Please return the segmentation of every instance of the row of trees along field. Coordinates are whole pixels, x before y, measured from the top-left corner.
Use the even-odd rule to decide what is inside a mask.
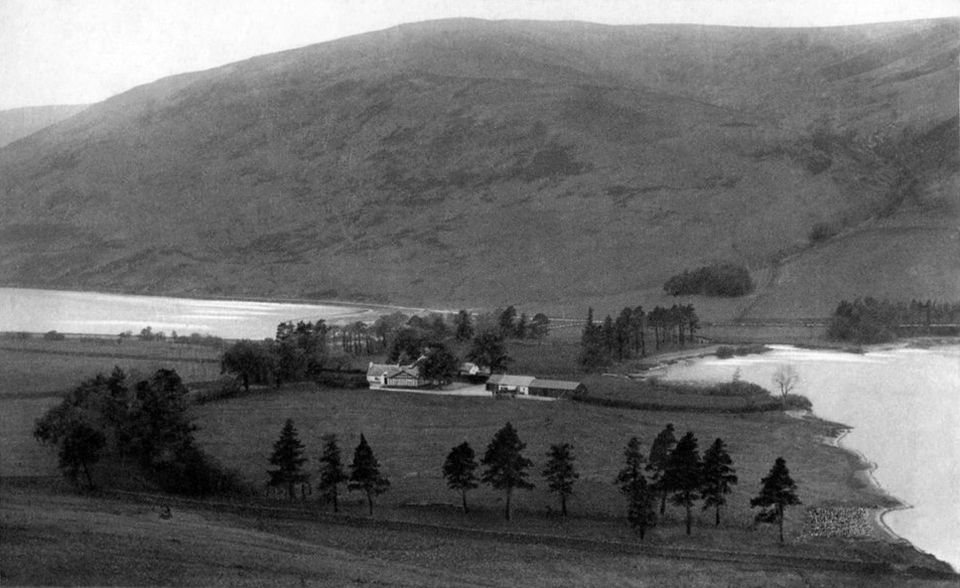
[[[652,328],[652,344],[657,351],[666,345],[684,345],[695,342],[695,333],[699,326],[699,318],[692,304],[678,304],[668,308],[657,306],[649,312],[645,312],[642,306],[624,308],[615,319],[608,314],[599,325],[594,320],[593,309],[589,307],[587,318],[582,332],[580,363],[582,368],[589,372],[631,357],[645,357],[648,344],[647,331]]]
[[[448,383],[457,372],[462,359],[454,352],[458,348],[463,350],[463,358],[493,372],[504,371],[511,359],[506,352],[505,343],[507,339],[541,339],[549,333],[549,318],[540,312],[528,321],[524,312],[518,315],[511,305],[505,310],[487,314],[473,315],[464,309],[452,315],[407,316],[399,312],[382,316],[371,327],[361,322],[342,326],[329,326],[322,320],[314,322],[285,322],[278,325],[275,338],[261,341],[240,341],[226,349],[222,357],[222,372],[237,375],[246,391],[253,384],[273,384],[278,386],[285,382],[315,380],[326,370],[342,371],[351,365],[355,356],[385,356],[388,362],[406,364],[418,362],[426,379],[440,385]]]
[[[624,464],[614,481],[627,501],[627,519],[642,539],[657,520],[656,504],[659,500],[659,514],[663,516],[667,502],[685,509],[686,534],[691,534],[693,506],[701,500],[703,510],[714,508],[716,527],[721,523],[721,507],[726,504],[726,496],[738,482],[732,460],[723,441],[718,437],[701,458],[696,437],[689,431],[677,442],[671,423],[655,439],[646,459],[637,437],[631,437],[624,451]],[[449,488],[459,492],[464,513],[469,513],[468,492],[483,483],[505,494],[505,519],[511,520],[513,492],[535,488],[528,478],[533,462],[522,454],[526,447],[509,421],[495,434],[478,464],[474,450],[466,441],[452,448],[442,464],[442,474]],[[323,435],[317,488],[322,500],[339,512],[339,486],[346,482],[348,490],[362,491],[366,496],[369,512],[373,515],[373,498],[389,490],[390,481],[381,474],[379,463],[362,433],[348,472],[344,468],[335,434]],[[269,461],[276,469],[268,470],[271,486],[284,488],[290,501],[296,497],[295,487],[299,484],[304,500],[311,476],[305,469],[307,459],[292,420],[287,419]],[[784,508],[800,503],[784,460],[778,457],[769,474],[761,480],[761,491],[751,502],[751,506],[762,508],[756,520],[778,524],[782,543]],[[568,516],[568,500],[574,493],[574,485],[578,478],[572,445],[564,442],[551,445],[542,474],[550,492],[558,495],[561,516]]]
[[[927,334],[950,335],[960,334],[960,303],[940,303],[929,300],[925,301],[894,302],[867,297],[850,302],[843,299],[837,307],[831,318],[828,329],[828,336],[835,340],[863,343],[879,343],[892,341],[902,334],[913,335]]]

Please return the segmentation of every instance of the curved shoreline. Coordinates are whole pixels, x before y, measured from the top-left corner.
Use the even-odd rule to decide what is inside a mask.
[[[912,509],[912,505],[906,504],[898,497],[891,495],[879,482],[873,473],[880,467],[875,461],[870,460],[860,451],[842,444],[843,439],[853,428],[845,425],[836,436],[831,438],[831,445],[856,456],[861,463],[867,466],[858,470],[854,474],[864,472],[871,486],[881,494],[898,503],[896,506],[880,507],[873,518],[877,528],[886,533],[892,541],[910,544],[912,548],[922,553],[926,553],[915,546],[907,539],[895,533],[883,519],[886,514],[893,511]]]

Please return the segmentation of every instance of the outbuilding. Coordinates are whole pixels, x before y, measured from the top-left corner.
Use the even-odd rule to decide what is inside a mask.
[[[537,378],[529,385],[529,394],[537,396],[560,398],[571,395],[582,395],[586,393],[586,388],[583,383],[576,381],[568,381],[544,379]]]
[[[530,385],[536,378],[529,376],[498,374],[494,374],[487,380],[486,389],[495,395],[526,395],[530,393]]]

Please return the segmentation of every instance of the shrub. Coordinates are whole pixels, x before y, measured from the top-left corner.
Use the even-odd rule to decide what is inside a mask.
[[[817,243],[822,242],[834,236],[839,232],[839,228],[835,224],[826,222],[820,222],[813,225],[813,226],[808,234],[808,238],[811,243]]]
[[[57,330],[52,330],[44,333],[43,338],[44,340],[53,341],[60,341],[65,339],[65,335],[56,331]]]
[[[734,347],[724,346],[717,347],[716,356],[721,359],[728,359],[735,356],[741,356],[764,353],[771,349],[765,345],[759,344],[753,344]]]

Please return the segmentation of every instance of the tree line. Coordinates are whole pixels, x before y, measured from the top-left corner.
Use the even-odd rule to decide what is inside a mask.
[[[677,345],[682,346],[695,341],[695,334],[699,327],[699,319],[693,304],[675,304],[668,308],[657,306],[647,313],[642,306],[624,307],[615,319],[608,314],[600,324],[595,323],[593,309],[589,308],[581,339],[580,365],[586,371],[590,372],[624,359],[646,356],[650,344],[658,351],[665,345]]]
[[[284,382],[318,380],[323,372],[342,369],[352,363],[348,356],[369,355],[385,355],[388,362],[409,365],[417,363],[425,380],[439,386],[449,384],[459,371],[462,359],[455,352],[456,347],[464,348],[463,358],[491,372],[504,372],[512,359],[506,354],[506,339],[541,339],[549,333],[549,318],[541,312],[528,321],[524,312],[517,316],[514,306],[504,310],[488,314],[474,315],[464,309],[450,316],[435,313],[425,316],[409,316],[399,313],[381,316],[371,326],[361,322],[340,326],[329,326],[323,320],[279,323],[274,338],[261,341],[242,340],[228,347],[221,356],[221,373],[235,375],[247,392],[252,384],[280,386]]]
[[[725,443],[719,438],[700,456],[696,437],[689,431],[677,441],[672,424],[668,424],[653,441],[648,457],[644,455],[638,437],[630,437],[623,454],[624,464],[613,481],[627,501],[627,520],[642,539],[657,520],[665,511],[667,502],[684,509],[686,534],[691,535],[693,509],[700,500],[703,510],[714,509],[715,526],[721,525],[721,510],[738,479]],[[468,493],[483,483],[504,494],[504,518],[511,520],[513,493],[518,490],[532,490],[535,486],[528,478],[533,462],[522,454],[526,447],[511,423],[507,422],[493,437],[479,461],[473,448],[465,441],[450,450],[440,468],[448,488],[459,493],[463,511],[469,514]],[[339,487],[346,482],[348,490],[362,491],[366,497],[369,513],[373,515],[373,498],[389,490],[390,482],[380,471],[379,463],[362,433],[348,472],[344,467],[335,435],[325,434],[323,440],[317,487],[323,501],[339,512]],[[269,485],[286,488],[289,500],[296,498],[295,485],[301,485],[301,497],[306,497],[302,488],[309,484],[310,475],[305,469],[304,445],[300,442],[292,420],[287,419],[270,458]],[[783,542],[783,521],[786,508],[800,503],[784,459],[778,457],[768,475],[762,479],[760,492],[751,501],[751,508],[762,508],[755,520],[778,524],[780,541]],[[558,497],[561,516],[568,516],[568,502],[578,478],[572,444],[563,442],[551,445],[541,474],[549,491]]]
[[[960,321],[960,303],[940,303],[929,300],[925,301],[912,300],[908,303],[902,301],[896,302],[865,297],[856,299],[852,301],[842,300],[832,314],[828,327],[828,336],[835,340],[863,343],[880,343],[894,340],[902,333],[918,334],[933,333],[936,325],[948,325],[944,334],[957,334],[956,326]]]

